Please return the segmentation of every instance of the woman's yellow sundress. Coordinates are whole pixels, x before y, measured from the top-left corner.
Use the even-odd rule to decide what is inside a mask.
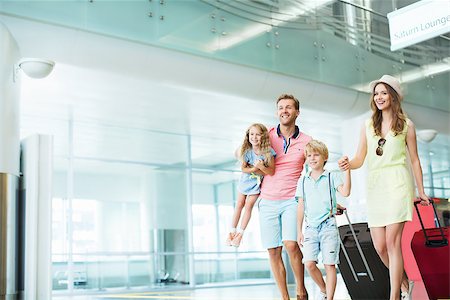
[[[414,190],[412,177],[407,165],[406,147],[406,136],[409,119],[405,124],[403,131],[395,136],[391,129],[384,138],[386,141],[382,148],[383,153],[380,157],[375,153],[381,136],[376,136],[374,130],[371,119],[365,121],[366,128],[367,148],[367,154],[366,158],[368,165],[367,192],[367,207],[368,223],[369,227],[383,227],[387,225],[412,220]]]

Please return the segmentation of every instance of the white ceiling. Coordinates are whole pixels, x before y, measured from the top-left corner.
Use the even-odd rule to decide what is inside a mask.
[[[130,142],[140,142],[140,149],[146,149],[144,153],[135,153],[119,159],[126,160],[137,160],[156,164],[151,158],[158,156],[159,163],[175,163],[186,158],[184,154],[176,154],[159,147],[151,146],[156,139],[163,145],[171,144],[174,151],[187,154],[187,150],[183,148],[188,135],[191,135],[193,162],[204,165],[216,165],[232,159],[232,153],[241,141],[244,131],[251,123],[260,122],[269,126],[278,123],[275,114],[275,102],[258,101],[226,94],[216,94],[206,91],[183,90],[137,79],[133,80],[121,75],[81,69],[59,64],[47,79],[33,80],[23,76],[21,105],[23,134],[39,131],[62,137],[56,140],[56,145],[62,155],[68,154],[67,120],[74,118],[75,156],[93,156],[100,155],[112,159],[117,158],[123,146],[124,153]],[[299,124],[307,132],[328,141],[332,150],[339,151],[339,124],[343,117],[332,114],[302,109]],[[161,161],[161,152],[167,156],[167,161]],[[169,136],[158,132],[172,133]]]

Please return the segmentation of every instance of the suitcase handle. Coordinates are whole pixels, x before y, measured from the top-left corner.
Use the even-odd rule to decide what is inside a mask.
[[[433,199],[430,198],[429,201],[431,204],[433,208],[435,218],[435,222],[437,226],[440,230],[440,236],[443,238],[437,240],[435,239],[431,240],[430,237],[434,237],[438,236],[436,235],[431,236],[427,235],[427,229],[424,225],[418,208],[418,204],[422,202],[420,201],[422,200],[414,201],[414,205],[424,234],[426,240],[425,245],[429,247],[440,247],[448,245],[448,241],[445,236],[438,217],[435,205]]]
[[[348,210],[344,210],[344,213],[346,217],[357,247],[359,253],[361,257],[363,262],[371,281],[373,282],[374,280],[372,273],[368,264],[365,256],[360,245],[354,229],[348,216],[347,211]],[[340,243],[343,250],[344,255],[349,265],[356,282],[360,281],[357,279],[357,275],[354,269],[353,265],[350,260],[347,252],[343,243],[339,237],[339,239]]]
[[[340,245],[342,250],[343,250],[344,255],[349,265],[349,267],[356,282],[359,282],[358,275],[357,275],[353,266],[343,243],[341,239],[339,238]]]

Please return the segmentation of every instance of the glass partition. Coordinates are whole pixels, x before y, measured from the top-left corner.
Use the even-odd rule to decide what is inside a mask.
[[[255,282],[261,279],[266,280],[271,279],[266,251],[262,247],[260,240],[259,217],[255,206],[241,246],[237,249],[226,245],[226,240],[231,224],[237,192],[236,187],[240,173],[232,171],[201,171],[193,171],[193,203],[192,207],[193,219],[194,256],[196,280],[196,284],[208,284],[218,282],[237,281],[243,279],[251,279]]]
[[[157,165],[168,167],[172,166],[181,167],[185,167],[188,156],[187,140],[186,136],[132,128],[84,123],[75,122],[74,127],[74,155],[77,157],[113,161],[120,161],[133,163]]]

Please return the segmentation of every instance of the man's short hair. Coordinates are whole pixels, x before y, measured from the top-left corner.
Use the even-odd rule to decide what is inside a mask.
[[[323,142],[316,140],[311,140],[305,147],[305,156],[307,156],[309,152],[310,153],[316,152],[323,156],[324,160],[327,161],[328,159],[328,155],[329,155],[327,147]]]
[[[297,111],[298,109],[299,111],[299,105],[300,107],[299,100],[297,98],[290,94],[283,94],[279,96],[276,103],[278,106],[279,101],[286,99],[289,99],[294,101],[294,105]]]

